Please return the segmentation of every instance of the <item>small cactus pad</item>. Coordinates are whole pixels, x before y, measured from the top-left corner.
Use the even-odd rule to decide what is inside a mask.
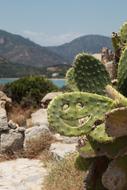
[[[107,113],[106,115],[105,122],[106,131],[109,136],[118,137],[127,135],[127,107],[120,107],[122,108],[117,108],[112,110],[112,111]]]
[[[98,60],[92,56],[88,54],[84,53],[80,53],[82,54],[77,55],[74,61],[74,79],[77,86],[80,92],[81,91],[95,93],[102,95],[106,94],[105,93],[105,87],[106,85],[111,83],[109,75],[107,71],[106,70],[105,66]]]
[[[119,33],[120,36],[122,41],[125,42],[127,42],[127,22],[125,22],[122,26]]]
[[[67,85],[69,88],[70,89],[73,91],[79,91],[79,90],[76,85],[74,78],[74,68],[71,68],[67,71],[66,76],[66,81]]]
[[[72,92],[70,93],[66,93],[58,96],[51,101],[48,107],[48,118],[51,128],[62,134],[69,136],[79,136],[83,134],[88,134],[92,127],[96,121],[97,120],[103,120],[104,118],[104,114],[109,111],[113,109],[115,105],[113,100],[109,98],[95,94],[82,92]]]
[[[122,156],[124,157],[120,157],[112,161],[109,165],[107,169],[103,175],[102,178],[102,182],[105,188],[109,190],[126,190],[127,188],[127,156]]]
[[[127,47],[126,47],[121,56],[118,67],[118,90],[125,96],[127,96]]]
[[[84,142],[84,146],[80,146],[82,147],[78,146],[77,148],[80,156],[86,159],[87,158],[95,158],[96,157],[105,155],[104,151],[102,150],[100,151],[99,149],[99,151],[93,147],[89,141],[87,140],[85,141]]]
[[[108,143],[113,142],[114,139],[111,137],[109,137],[105,130],[105,125],[103,122],[103,124],[96,126],[94,130],[92,130],[89,134],[90,137],[91,135],[92,139],[93,139],[98,142],[101,143]]]

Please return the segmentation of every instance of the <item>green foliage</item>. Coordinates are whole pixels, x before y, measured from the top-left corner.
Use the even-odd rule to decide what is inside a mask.
[[[49,92],[53,91],[57,91],[57,87],[50,81],[47,79],[43,77],[37,76],[29,76],[20,79],[8,84],[6,84],[4,90],[7,95],[12,98],[12,100],[18,103],[20,103],[24,105],[24,106],[28,106],[30,105],[35,106],[40,104],[41,98],[42,98]]]

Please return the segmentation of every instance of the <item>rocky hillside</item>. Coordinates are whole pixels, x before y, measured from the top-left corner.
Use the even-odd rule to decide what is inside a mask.
[[[69,65],[64,64],[48,67],[44,66],[46,67],[41,68],[30,66],[23,64],[21,64],[13,63],[4,58],[0,56],[0,78],[10,78],[21,77],[29,75],[44,75],[48,77],[48,78],[52,78],[54,73],[57,74],[57,77],[61,78],[65,77],[65,74],[69,67]]]
[[[46,47],[42,47],[33,42],[28,39],[22,37],[18,35],[12,34],[2,30],[0,30],[0,56],[2,56],[14,63],[23,64],[36,67],[41,67],[65,64],[67,63],[65,59],[62,57],[51,51],[47,48]]]
[[[49,50],[53,51],[53,52],[58,54],[58,55],[62,56],[66,59],[70,61],[72,61],[76,54],[77,54],[84,51],[84,52],[93,53],[91,54],[100,52],[103,47],[108,47],[106,48],[112,49],[112,47],[111,38],[99,35],[88,35],[84,36],[77,38],[69,43],[66,43],[60,46],[49,47]]]

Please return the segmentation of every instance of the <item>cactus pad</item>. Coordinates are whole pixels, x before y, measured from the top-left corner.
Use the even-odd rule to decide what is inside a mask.
[[[83,53],[78,55],[77,55],[74,61],[74,79],[77,86],[79,90],[79,91],[83,91],[87,92],[96,93],[101,95],[105,94],[105,87],[106,85],[111,83],[109,75],[107,71],[106,70],[105,66],[98,60],[92,56],[88,54]]]
[[[110,112],[106,114],[106,122],[105,120],[106,131],[109,136],[118,137],[127,135],[127,108],[125,107],[120,107],[122,108],[118,108],[114,109]]]
[[[125,22],[122,26],[119,33],[120,36],[122,41],[125,42],[127,42],[127,22]]]
[[[48,107],[48,118],[51,128],[62,134],[69,136],[80,136],[80,135],[89,133],[89,132],[96,121],[97,120],[103,120],[104,118],[104,114],[114,108],[114,102],[112,99],[102,96],[90,93],[80,92],[72,92],[70,93],[66,93],[58,96],[51,101]]]
[[[113,142],[114,138],[113,137],[109,137],[105,130],[105,125],[103,122],[103,124],[96,126],[94,130],[92,130],[89,134],[90,137],[93,137],[91,138],[98,142],[101,143],[108,143]]]
[[[73,91],[79,91],[79,90],[76,85],[74,78],[74,68],[71,68],[67,71],[66,76],[66,81],[67,85],[69,88],[70,89]]]
[[[125,96],[127,96],[127,47],[126,47],[121,56],[120,61],[118,67],[118,90]]]

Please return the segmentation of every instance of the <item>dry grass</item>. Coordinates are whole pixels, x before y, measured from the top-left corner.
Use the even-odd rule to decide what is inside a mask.
[[[13,120],[13,122],[17,123],[21,126],[26,125],[26,119],[30,118],[31,114],[35,111],[37,110],[34,108],[23,108],[21,105],[17,104],[12,104],[12,106],[7,108],[8,120]]]
[[[44,187],[43,189],[48,190],[83,190],[83,180],[85,175],[84,171],[82,171],[78,170],[75,166],[75,162],[77,155],[75,154],[71,154],[73,155],[69,156],[65,159],[61,161],[55,163],[55,164],[53,163],[51,170],[45,180]]]

